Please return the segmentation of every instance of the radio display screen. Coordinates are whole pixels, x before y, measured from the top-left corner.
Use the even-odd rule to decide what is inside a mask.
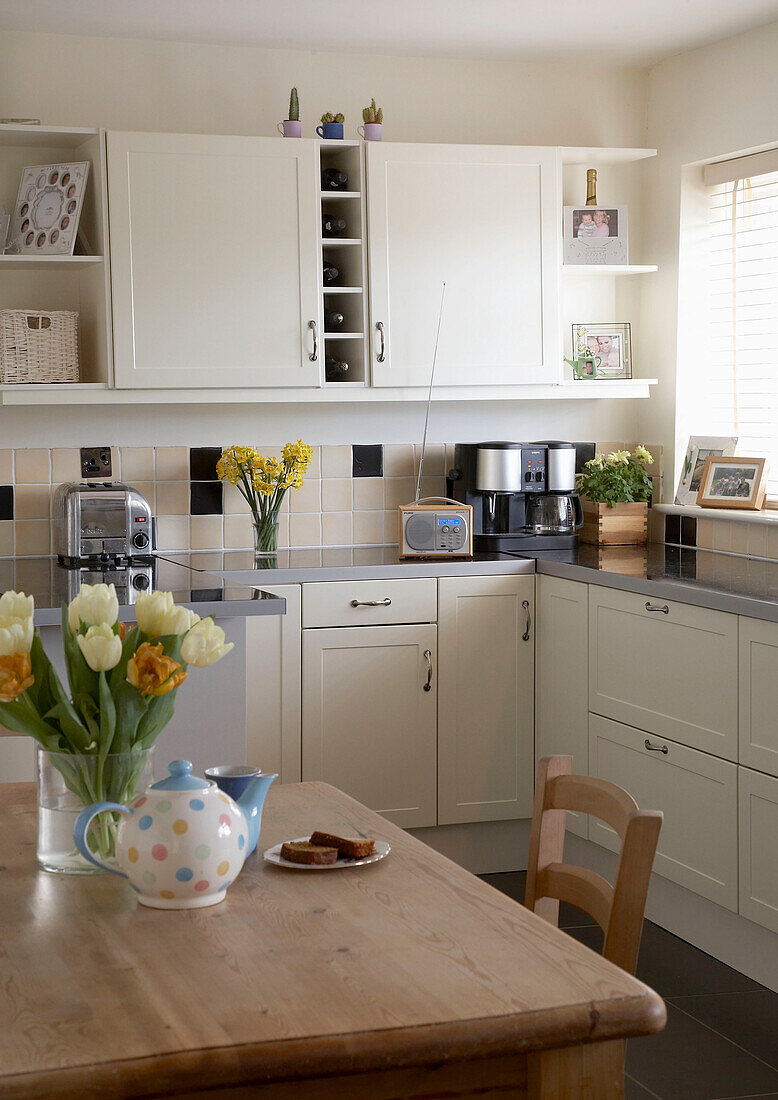
[[[437,523],[439,526],[448,525],[459,525],[462,521],[460,517],[440,517],[440,515],[437,519]]]

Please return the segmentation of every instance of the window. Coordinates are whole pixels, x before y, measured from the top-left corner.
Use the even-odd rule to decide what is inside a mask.
[[[767,456],[769,468],[768,496],[778,498],[778,171],[755,174],[712,183],[709,190],[708,247],[708,322],[709,356],[705,366],[709,404],[708,419],[710,434],[738,436],[738,454]],[[729,162],[729,172],[725,164],[711,165],[704,175],[707,183],[712,177],[747,171],[750,161],[768,157],[766,153]]]

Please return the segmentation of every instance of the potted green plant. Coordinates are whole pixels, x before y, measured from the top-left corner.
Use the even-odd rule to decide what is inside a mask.
[[[370,106],[364,108],[362,112],[363,121],[364,125],[356,127],[366,141],[378,141],[382,140],[382,133],[383,111],[381,107],[377,107],[375,98],[372,98]]]
[[[651,453],[640,443],[633,452],[626,450],[614,451],[607,455],[600,454],[585,464],[577,479],[576,487],[582,498],[584,524],[580,537],[582,542],[615,545],[640,545],[647,541],[647,507],[653,491],[653,483],[646,467],[654,462]]]
[[[344,133],[343,127],[344,121],[344,115],[341,113],[334,114],[327,112],[321,116],[321,125],[316,127],[316,133],[322,138],[329,140],[336,140],[343,139]]]
[[[297,88],[293,87],[290,94],[289,113],[289,117],[281,123],[277,127],[284,137],[295,138],[301,138],[301,123],[299,117],[299,101]]]

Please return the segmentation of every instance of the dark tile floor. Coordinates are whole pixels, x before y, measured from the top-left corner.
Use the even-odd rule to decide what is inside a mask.
[[[646,920],[636,976],[656,990],[667,1003],[668,1023],[662,1034],[628,1041],[626,1065],[626,1100],[766,1100],[778,1100],[778,995],[654,924]],[[560,926],[598,952],[602,945],[602,932],[586,914],[568,906],[561,906]],[[520,902],[524,899],[525,872],[485,875],[484,880]]]

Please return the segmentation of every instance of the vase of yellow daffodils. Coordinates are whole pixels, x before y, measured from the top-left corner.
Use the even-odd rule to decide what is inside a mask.
[[[295,443],[285,444],[281,458],[262,456],[255,448],[234,446],[224,449],[217,463],[217,472],[220,479],[237,487],[249,506],[252,516],[254,532],[254,556],[257,567],[273,567],[276,563],[278,544],[278,515],[287,490],[302,488],[304,475],[311,462],[313,449],[298,439]]]
[[[157,737],[173,715],[177,690],[188,677],[188,669],[211,666],[232,649],[211,617],[201,619],[195,612],[174,604],[171,592],[139,593],[135,606],[137,625],[129,628],[118,622],[119,605],[114,585],[84,585],[69,605],[62,604],[62,636],[69,691],[63,686],[33,626],[34,600],[23,593],[7,592],[0,596],[0,724],[17,733],[31,735],[37,743],[38,803],[38,862],[44,869],[57,872],[96,873],[73,847],[73,826],[80,810],[97,800],[126,804],[151,780],[153,747]],[[87,838],[91,850],[110,862],[113,856],[118,815],[107,811],[95,818]]]

